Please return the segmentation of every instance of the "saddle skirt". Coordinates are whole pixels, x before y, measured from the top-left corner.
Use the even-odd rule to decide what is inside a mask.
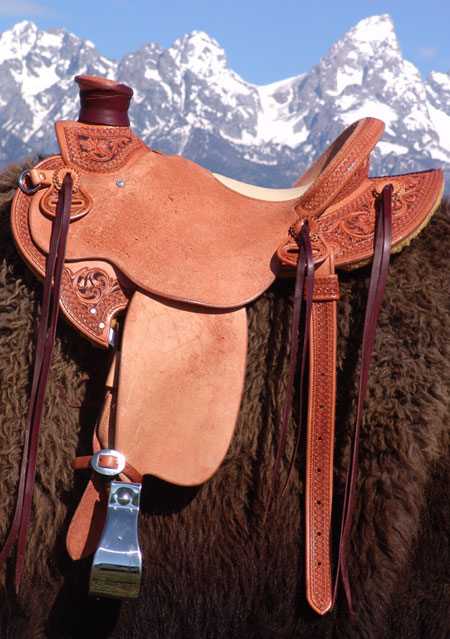
[[[138,482],[145,473],[182,485],[195,485],[206,481],[222,462],[233,434],[241,400],[246,367],[247,327],[245,305],[264,293],[278,275],[291,276],[299,262],[299,233],[307,220],[310,230],[312,253],[318,277],[314,289],[310,352],[310,402],[308,419],[306,548],[307,564],[307,598],[314,609],[322,615],[332,608],[331,575],[331,526],[336,340],[336,307],[338,288],[334,267],[354,268],[373,260],[377,212],[385,186],[392,192],[392,248],[396,252],[412,239],[428,221],[439,204],[443,188],[442,170],[433,170],[397,176],[369,178],[369,155],[384,130],[382,121],[368,117],[349,126],[290,189],[275,190],[249,185],[218,175],[186,159],[149,149],[129,128],[126,112],[132,93],[128,87],[102,78],[79,76],[81,107],[79,122],[56,122],[60,155],[49,157],[24,175],[12,206],[12,230],[19,250],[33,270],[44,279],[65,175],[74,183],[59,303],[67,319],[95,344],[108,347],[118,314],[125,312],[122,340],[107,381],[105,401],[93,435],[94,473],[68,532],[68,550],[74,559],[91,553],[100,539],[106,514],[105,485],[96,478],[102,463],[112,465],[110,449],[120,451],[128,465],[117,474],[122,482]],[[325,411],[317,392],[323,376],[328,380]],[[84,457],[73,465],[79,469],[87,464]]]

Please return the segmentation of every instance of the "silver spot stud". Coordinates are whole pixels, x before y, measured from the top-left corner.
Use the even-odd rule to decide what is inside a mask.
[[[120,187],[124,187],[125,185],[125,180],[124,180],[120,178],[116,181],[117,186]]]

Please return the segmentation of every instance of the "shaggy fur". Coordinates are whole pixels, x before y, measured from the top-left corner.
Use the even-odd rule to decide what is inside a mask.
[[[86,595],[91,560],[72,563],[63,547],[66,529],[88,477],[83,473],[74,475],[68,464],[76,454],[87,454],[106,370],[107,354],[89,345],[64,322],[60,322],[47,396],[25,570],[18,596],[14,595],[12,557],[1,570],[0,639],[131,639],[273,639],[389,639],[406,638],[443,639],[450,636],[449,515],[450,324],[449,318],[450,246],[450,205],[447,201],[412,245],[393,257],[376,338],[363,423],[358,488],[349,565],[356,617],[350,617],[342,598],[332,613],[320,619],[305,603],[303,548],[303,480],[301,459],[285,498],[276,494],[266,526],[261,525],[280,430],[282,399],[286,382],[292,282],[279,281],[248,309],[250,334],[247,377],[241,412],[230,450],[214,478],[198,488],[179,488],[147,476],[144,481],[140,536],[145,561],[140,600],[127,603],[91,599]],[[0,178],[0,471],[0,538],[5,539],[14,506],[35,339],[40,310],[41,286],[19,258],[10,235],[9,208],[20,167],[11,165]],[[339,360],[335,481],[340,500],[355,413],[359,350],[369,272],[368,268],[341,275],[341,300],[339,304]],[[292,427],[278,485],[283,483],[295,433]],[[59,384],[71,403],[83,405],[82,409],[71,408],[61,399]]]

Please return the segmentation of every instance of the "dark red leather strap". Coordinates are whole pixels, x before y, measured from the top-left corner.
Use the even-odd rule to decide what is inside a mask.
[[[390,258],[392,227],[392,185],[386,185],[383,190],[381,196],[377,202],[377,214],[374,256],[371,273],[363,334],[362,351],[357,414],[351,448],[351,454],[347,474],[341,525],[338,562],[333,601],[336,602],[339,578],[341,579],[350,613],[354,614],[352,607],[351,595],[347,567],[347,559],[349,540],[355,497],[355,492],[362,413],[366,391],[370,364],[378,317],[382,301]]]
[[[10,531],[0,554],[0,564],[4,561],[18,535],[18,545],[16,563],[16,589],[18,589],[24,560],[26,537],[31,507],[36,468],[40,426],[42,415],[46,387],[56,333],[61,283],[70,218],[73,182],[69,174],[64,179],[57,207],[55,221],[53,225],[47,262],[41,317],[39,326],[29,408],[26,424],[19,485],[14,516]]]
[[[306,271],[307,279],[305,327],[302,354],[300,389],[300,417],[302,413],[302,401],[310,328],[314,283],[314,262],[309,233],[309,224],[306,220],[297,239],[300,248],[297,264],[294,292],[294,301],[291,334],[290,354],[287,385],[280,439],[275,460],[271,485],[265,509],[264,522],[266,521],[278,474],[282,455],[284,451],[288,424],[292,406],[294,379],[297,363],[297,355],[299,336],[299,329]],[[283,495],[291,478],[300,439],[301,424],[299,424],[294,452],[291,459],[289,474],[283,489]]]

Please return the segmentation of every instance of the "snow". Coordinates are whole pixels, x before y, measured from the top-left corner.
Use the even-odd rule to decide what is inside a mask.
[[[144,72],[144,76],[146,79],[153,80],[159,82],[161,81],[161,77],[159,71],[156,69],[147,67]]]
[[[247,143],[263,143],[271,142],[283,145],[285,144],[294,148],[306,139],[307,135],[302,128],[298,133],[294,133],[294,128],[299,119],[298,113],[289,113],[288,107],[289,100],[280,104],[274,95],[282,89],[292,93],[291,85],[292,81],[288,80],[280,82],[258,87],[259,105],[257,117],[256,133],[251,140],[249,136],[243,136],[242,142]]]
[[[0,64],[7,60],[25,57],[30,51],[33,48],[38,30],[36,26],[31,22],[23,21],[14,26],[13,28],[3,33],[0,38]]]
[[[189,68],[189,70],[198,75],[206,77],[212,77],[221,73],[224,69],[228,70],[225,52],[214,39],[209,37],[204,31],[194,31],[178,39],[168,50],[168,51],[180,67]]]
[[[346,111],[352,108],[357,100],[356,96],[349,94],[347,95],[341,96],[334,101],[335,108],[341,111]],[[330,91],[328,94],[333,95]]]
[[[54,33],[44,32],[46,31],[40,31],[38,38],[38,43],[41,48],[59,48],[61,45],[61,40],[62,40],[61,36]]]
[[[450,153],[450,113],[446,113],[443,111],[437,109],[431,105],[428,105],[428,110],[431,122],[435,131],[438,132],[439,138],[439,143],[441,147]]]
[[[392,128],[398,121],[398,116],[395,110],[387,104],[374,100],[372,100],[363,102],[363,103],[344,113],[339,114],[339,120],[346,126],[348,126],[357,120],[366,117],[374,117],[383,121],[386,126],[386,132],[393,134],[394,132]]]
[[[335,95],[340,95],[347,87],[352,85],[356,85],[360,86],[362,84],[363,76],[363,68],[356,68],[348,66],[345,66],[337,69],[336,78],[337,87],[336,90]],[[333,95],[333,91],[329,91],[328,94]]]
[[[450,72],[449,74],[445,74],[440,72],[431,72],[429,77],[431,82],[435,83],[439,85],[444,89],[446,90],[450,90]]]
[[[413,103],[407,115],[403,119],[403,124],[411,131],[418,131],[430,128],[430,122],[429,113],[427,109],[425,104],[417,103]]]
[[[373,16],[362,20],[348,32],[348,37],[352,39],[359,46],[366,44],[371,46],[381,42],[387,42],[396,49],[398,46],[397,40],[395,35],[393,22],[389,15],[383,14],[378,16]]]
[[[48,67],[45,65],[41,65],[38,73],[30,73],[25,64],[23,62],[21,72],[16,72],[11,69],[11,73],[18,83],[22,85],[22,94],[25,100],[40,93],[45,91],[52,86],[60,81],[60,77],[56,70],[56,63]]]
[[[397,155],[402,155],[408,153],[408,149],[406,146],[389,142],[381,141],[377,143],[377,148],[383,156],[388,154],[393,153]]]

